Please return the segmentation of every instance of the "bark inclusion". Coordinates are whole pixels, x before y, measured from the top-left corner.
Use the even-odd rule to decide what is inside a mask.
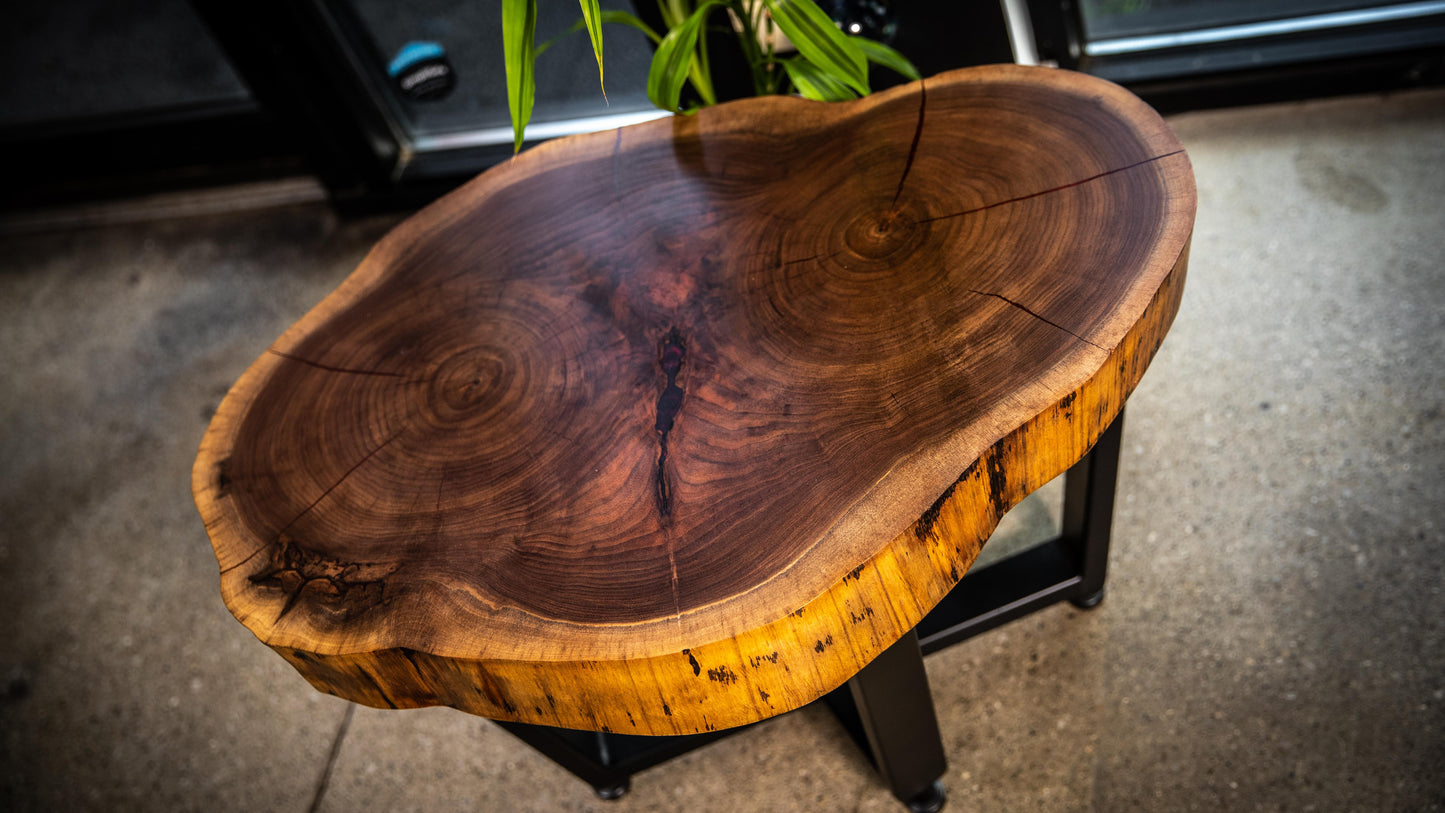
[[[686,356],[686,348],[678,328],[672,327],[662,342],[659,355],[659,367],[667,380],[657,401],[655,429],[659,437],[659,453],[655,478],[656,498],[659,514],[665,519],[670,518],[672,507],[672,492],[667,468],[668,458],[668,438],[682,405],[684,390],[677,382]]]

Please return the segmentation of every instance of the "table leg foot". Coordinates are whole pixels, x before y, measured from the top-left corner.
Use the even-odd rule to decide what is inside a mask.
[[[630,779],[624,779],[615,784],[607,786],[594,786],[594,792],[599,799],[610,801],[619,799],[629,791],[630,787]]]
[[[934,781],[932,784],[905,802],[906,807],[913,813],[937,813],[943,809],[947,798],[945,789],[941,781]]]
[[[1106,591],[1102,588],[1091,594],[1071,599],[1071,604],[1077,608],[1084,610],[1090,610],[1100,606],[1104,599]]]
[[[1073,552],[1081,582],[1079,595],[1069,601],[1076,607],[1082,609],[1094,609],[1103,601],[1106,581],[1107,562],[1124,418],[1122,409],[1083,460],[1069,469],[1065,477],[1065,502],[1061,538]]]

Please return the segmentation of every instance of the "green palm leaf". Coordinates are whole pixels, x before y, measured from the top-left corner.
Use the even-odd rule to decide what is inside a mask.
[[[783,61],[783,65],[794,86],[805,98],[828,102],[849,100],[857,97],[856,91],[835,77],[822,71],[800,56]]]
[[[882,43],[858,37],[850,38],[863,53],[868,61],[877,64],[894,71],[912,81],[917,81],[922,78],[916,67],[899,52]]]
[[[822,72],[833,76],[862,95],[869,93],[866,58],[854,40],[841,32],[830,18],[811,0],[763,0],[774,21],[796,47],[801,55]]]
[[[603,24],[619,24],[628,26],[640,31],[651,40],[654,45],[660,44],[661,39],[652,28],[635,16],[625,11],[604,9],[600,13],[600,19]],[[535,55],[539,60],[545,52],[564,38],[583,30],[587,21],[579,19],[561,33],[543,42],[536,47]]]
[[[724,0],[708,0],[696,8],[682,23],[669,31],[658,46],[651,65],[648,80],[648,97],[657,108],[676,112],[680,102],[681,90],[693,66],[698,39],[708,14],[716,7],[725,5]]]
[[[535,44],[536,0],[502,0],[502,27],[508,100],[514,132],[514,152],[520,151],[526,126],[529,121],[535,98]]]
[[[599,71],[599,83],[605,101],[606,97],[603,62],[603,42],[601,26],[601,13],[598,0],[579,0],[582,16],[589,33]]]

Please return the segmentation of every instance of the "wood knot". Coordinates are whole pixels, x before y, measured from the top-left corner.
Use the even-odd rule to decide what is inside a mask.
[[[505,400],[514,383],[513,379],[518,369],[516,362],[504,353],[487,348],[478,348],[452,355],[443,361],[432,377],[426,404],[427,411],[436,422],[444,424],[473,421],[496,408],[499,402]]]
[[[927,231],[927,224],[923,223],[905,205],[867,211],[855,217],[845,226],[844,243],[848,252],[857,257],[872,260],[881,260],[905,256],[920,246]]]

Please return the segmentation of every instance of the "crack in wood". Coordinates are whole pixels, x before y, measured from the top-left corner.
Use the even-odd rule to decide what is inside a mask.
[[[328,365],[313,361],[274,349],[268,349],[268,352],[279,357],[308,366],[326,371],[347,374],[401,378],[404,374],[396,372],[366,370]]]
[[[223,575],[244,565],[253,559],[262,552],[268,550],[271,546],[266,544],[262,544],[241,560],[231,565],[220,568],[220,574]]]
[[[350,477],[355,471],[398,438],[409,426],[403,423],[403,426],[363,457],[343,474],[334,484],[327,489],[309,505],[276,532],[277,539],[314,508]]]
[[[904,169],[897,186],[892,204],[896,205],[900,197],[914,161],[919,145],[924,122],[926,103],[926,81],[919,81],[919,106],[917,123]]]
[[[981,291],[974,289],[968,289],[972,294],[996,298],[1070,335],[1084,343],[1101,350],[1106,349],[1062,325],[1047,318],[1018,302],[1003,295],[997,293]]]
[[[273,623],[279,623],[294,607],[306,587],[313,579],[306,579],[298,584],[287,596],[286,600]],[[263,578],[252,577],[251,581],[256,584],[263,584],[277,580],[278,576],[274,572]]]
[[[781,261],[780,266],[784,268],[797,264],[810,262],[835,256],[839,252],[833,252],[829,253],[820,253],[796,259]]]
[[[1186,150],[1180,149],[1133,163],[1126,166],[1110,170],[1076,181],[1041,191],[1004,200],[955,213],[921,219],[917,222],[924,223],[964,216],[1010,204],[1050,194],[1085,184],[1106,177],[1131,170],[1138,167],[1178,155],[1184,154]]]

